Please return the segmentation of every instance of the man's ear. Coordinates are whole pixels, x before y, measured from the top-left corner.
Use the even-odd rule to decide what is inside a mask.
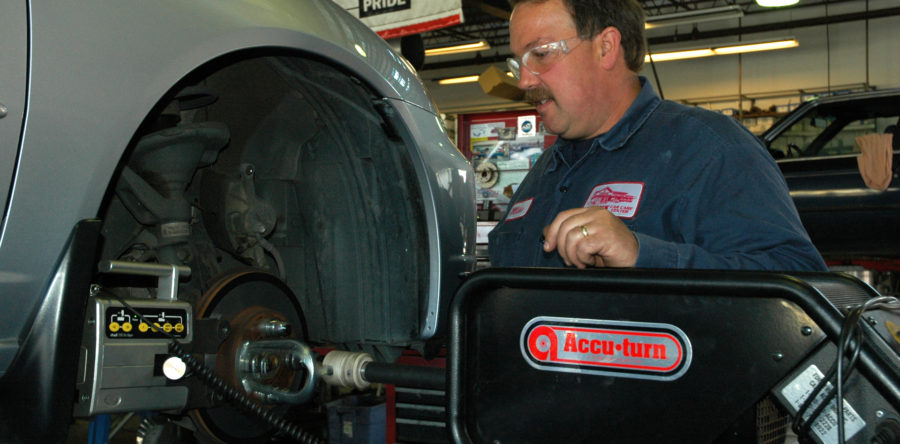
[[[593,45],[595,58],[600,62],[602,67],[608,70],[613,68],[622,55],[621,40],[621,32],[616,28],[611,26],[606,28],[593,38]]]

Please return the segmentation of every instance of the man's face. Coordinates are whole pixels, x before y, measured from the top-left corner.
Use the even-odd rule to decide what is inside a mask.
[[[592,41],[569,40],[570,52],[562,56],[547,70],[539,75],[533,75],[525,66],[521,68],[519,87],[526,91],[526,99],[534,104],[548,130],[567,139],[582,139],[596,136],[603,123],[600,113],[602,102],[600,95],[602,87],[596,83],[596,76],[599,68],[595,64]],[[571,38],[577,35],[573,20],[560,0],[551,0],[546,2],[522,4],[515,8],[510,20],[510,39],[512,52],[519,60],[530,49],[540,45]]]

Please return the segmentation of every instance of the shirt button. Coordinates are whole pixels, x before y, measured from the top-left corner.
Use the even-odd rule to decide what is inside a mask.
[[[565,193],[568,191],[568,187],[566,186],[561,186],[559,189],[560,192]]]

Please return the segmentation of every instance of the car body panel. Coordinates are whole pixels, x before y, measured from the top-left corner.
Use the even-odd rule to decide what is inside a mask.
[[[435,142],[420,147],[422,171],[434,171],[433,175],[419,174],[420,186],[431,191],[428,195],[441,196],[441,199],[426,203],[426,211],[435,215],[428,218],[429,223],[440,221],[464,232],[463,236],[457,236],[435,226],[428,226],[430,244],[444,246],[448,251],[431,250],[432,258],[429,262],[433,263],[439,255],[445,269],[430,269],[432,282],[450,270],[460,273],[473,270],[475,263],[475,227],[467,222],[475,217],[474,192],[474,182],[467,168],[460,168],[465,157],[456,150],[448,150],[446,145],[446,131],[437,117],[417,107],[398,102],[394,105],[402,115],[408,116],[404,120],[418,122],[410,127],[416,140],[430,140]],[[430,337],[442,329],[447,318],[446,312],[450,302],[449,298],[441,298],[439,294],[453,294],[457,283],[444,279],[442,288],[433,287],[428,299],[426,320],[422,333],[423,337]],[[452,157],[451,162],[447,162],[446,156]],[[471,201],[465,196],[473,196]],[[447,252],[460,252],[451,254]]]
[[[888,189],[881,191],[867,187],[860,174],[855,155],[830,158],[817,158],[804,161],[783,160],[778,162],[791,190],[791,195],[806,228],[820,253],[827,258],[860,256],[875,257],[900,257],[900,241],[896,227],[900,220],[900,186],[895,181]],[[894,164],[900,163],[900,153],[894,152]]]
[[[900,257],[900,232],[894,228],[900,223],[900,181],[896,180],[900,156],[897,141],[893,141],[892,169],[894,178],[885,190],[869,188],[863,179],[857,159],[859,154],[854,145],[855,136],[891,132],[900,118],[900,90],[887,90],[829,96],[806,102],[773,125],[760,137],[777,158],[805,227],[817,248],[831,263],[856,259],[890,259]]]
[[[5,110],[5,116],[0,119],[0,199],[3,203],[4,213],[4,222],[6,212],[13,171],[18,159],[17,155],[25,110],[27,83],[28,33],[27,2],[10,2],[3,7],[3,12],[0,16],[0,39],[3,43],[3,51],[0,51],[0,80],[0,104]],[[0,376],[8,364],[13,358],[18,348],[19,338],[4,331],[0,336]],[[5,287],[20,279],[20,276],[5,268],[0,268],[0,286]],[[7,293],[8,289],[4,288],[0,291],[0,301],[7,301],[15,302],[18,298],[12,293]],[[0,322],[10,322],[10,320],[0,318]]]
[[[264,48],[282,48],[340,65],[384,97],[396,102],[413,122],[437,120],[436,112],[414,71],[382,39],[330,1],[248,1],[234,0],[178,3],[132,2],[113,6],[100,2],[36,2],[31,5],[30,90],[19,161],[0,242],[0,270],[5,270],[0,287],[0,301],[5,306],[0,317],[0,375],[7,369],[40,303],[69,232],[79,220],[96,217],[105,193],[127,146],[134,143],[135,132],[149,112],[172,87],[197,68],[226,54]],[[462,157],[442,155],[432,162],[436,149],[426,147],[426,154],[409,153],[422,161],[420,182],[442,199],[459,199],[459,194],[474,188],[471,169]],[[448,201],[428,201],[429,250],[432,268],[441,269],[440,262],[454,253],[439,244],[449,238],[474,239],[474,204],[469,212],[473,221],[448,228],[437,220],[444,208],[455,208]],[[441,179],[427,172],[438,164],[466,172],[441,192]],[[441,274],[441,279],[429,281],[429,294],[433,297],[452,283],[440,282],[451,274]],[[22,13],[7,4],[2,7],[4,20]],[[464,262],[474,263],[474,250]],[[425,192],[426,201],[435,197]]]
[[[5,7],[0,18],[0,39],[3,43],[3,50],[0,54],[0,87],[0,134],[0,194],[5,210],[13,168],[15,166],[25,108],[25,99],[27,83],[27,62],[28,32],[26,3],[16,2]]]

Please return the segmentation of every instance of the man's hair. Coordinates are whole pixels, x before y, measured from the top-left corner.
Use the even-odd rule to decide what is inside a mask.
[[[625,60],[629,69],[635,72],[639,71],[643,63],[647,49],[647,45],[644,31],[644,15],[643,10],[637,0],[561,0],[573,19],[579,38],[586,40],[593,38],[604,29],[611,26],[618,29],[622,37],[621,44],[625,53]],[[549,0],[510,0],[513,9],[520,4],[529,3],[542,3]]]

